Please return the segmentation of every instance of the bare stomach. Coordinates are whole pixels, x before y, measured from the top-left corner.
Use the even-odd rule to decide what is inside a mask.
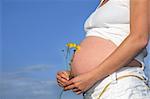
[[[80,44],[81,49],[74,54],[74,56],[73,60],[71,64],[71,71],[74,75],[78,75],[82,73],[84,73],[91,70],[96,67],[106,59],[117,47],[115,44],[108,40],[106,40],[102,38],[94,36],[89,36],[85,38]],[[131,61],[128,65],[128,66],[132,65],[131,66],[141,65],[135,60]]]

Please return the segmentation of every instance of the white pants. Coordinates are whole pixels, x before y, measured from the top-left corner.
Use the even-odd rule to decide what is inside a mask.
[[[103,80],[102,81],[98,81],[95,85],[83,94],[84,99],[146,99],[150,99],[150,90],[146,83],[147,83],[147,78],[146,78],[142,68],[136,67],[123,67],[123,68],[119,70],[111,75],[107,77]],[[141,77],[145,78],[145,80],[141,80],[135,77],[131,76],[123,78],[119,80],[115,80],[119,77],[128,74],[133,74],[139,77]],[[111,83],[104,93],[103,93],[101,97],[99,98],[98,97],[104,88],[110,81]]]

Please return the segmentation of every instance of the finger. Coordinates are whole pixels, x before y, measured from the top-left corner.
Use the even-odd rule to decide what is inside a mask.
[[[69,80],[69,74],[66,73],[66,72],[62,72],[57,75],[58,76],[65,79],[65,80]]]
[[[72,91],[75,92],[82,91],[80,89],[74,88],[73,87]]]
[[[66,85],[63,81],[62,83],[59,79],[58,84],[59,82],[62,86],[63,87],[67,86]]]
[[[56,78],[58,79],[62,78],[61,75],[57,75]]]
[[[74,85],[75,84],[73,79],[71,80],[70,80],[66,82],[66,86],[65,87],[72,85]]]
[[[76,86],[73,84],[70,85],[65,87],[64,90],[67,91],[65,90],[70,90],[74,88]]]
[[[60,71],[56,73],[58,74],[56,75],[59,75],[64,74],[62,73],[66,71]]]
[[[70,72],[68,71],[64,71],[62,72],[65,76],[69,77]]]
[[[58,74],[57,75],[64,73],[65,74],[70,72],[68,71],[60,71],[56,73]]]
[[[57,80],[62,82],[66,84],[67,84],[68,80],[65,79],[60,77],[61,76],[57,76]]]
[[[62,73],[61,76],[63,78],[66,80],[69,80],[69,74],[64,73],[66,74]]]
[[[63,72],[61,71],[59,71],[58,70],[57,75],[59,75]]]
[[[79,91],[75,93],[78,95],[82,93],[82,92],[83,91]]]
[[[58,75],[57,80],[59,80],[65,83],[68,82],[69,84],[69,81],[59,76]]]
[[[56,81],[59,83],[64,87],[66,86],[66,83],[65,83],[60,80]]]
[[[57,84],[61,87],[62,87],[64,86],[60,83]]]

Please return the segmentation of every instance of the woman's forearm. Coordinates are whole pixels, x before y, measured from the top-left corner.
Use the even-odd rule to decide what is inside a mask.
[[[114,72],[120,68],[124,66],[132,60],[137,54],[138,53],[147,45],[147,41],[145,37],[145,39],[143,38],[137,38],[130,36],[128,37],[127,37],[119,47],[104,61],[95,69],[93,70],[94,76],[94,78],[95,76],[97,80],[99,80],[109,75]]]
[[[99,80],[105,77],[114,72],[120,68],[124,66],[132,60],[147,44],[148,42],[148,33],[149,31],[148,26],[149,28],[148,23],[148,4],[149,0],[130,0],[130,33],[129,35],[111,55],[100,64],[97,68],[92,71],[93,74],[94,72],[94,77],[96,77],[95,79]]]

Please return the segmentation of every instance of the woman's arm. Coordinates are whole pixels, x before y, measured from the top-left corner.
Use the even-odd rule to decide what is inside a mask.
[[[148,4],[149,0],[130,0],[130,33],[129,35],[114,52],[104,61],[96,68],[92,70],[88,73],[83,74],[69,81],[68,86],[65,87],[66,90],[74,88],[78,88],[77,93],[78,94],[90,88],[94,83],[110,74],[111,74],[120,68],[124,66],[132,60],[147,44],[148,42]]]
[[[114,72],[118,69],[124,66],[128,63],[147,45],[148,41],[148,26],[148,1],[150,0],[130,0],[130,33],[129,35],[115,51],[101,64],[100,64],[98,68],[93,71],[97,72],[95,73],[98,77],[95,78],[100,79]]]

